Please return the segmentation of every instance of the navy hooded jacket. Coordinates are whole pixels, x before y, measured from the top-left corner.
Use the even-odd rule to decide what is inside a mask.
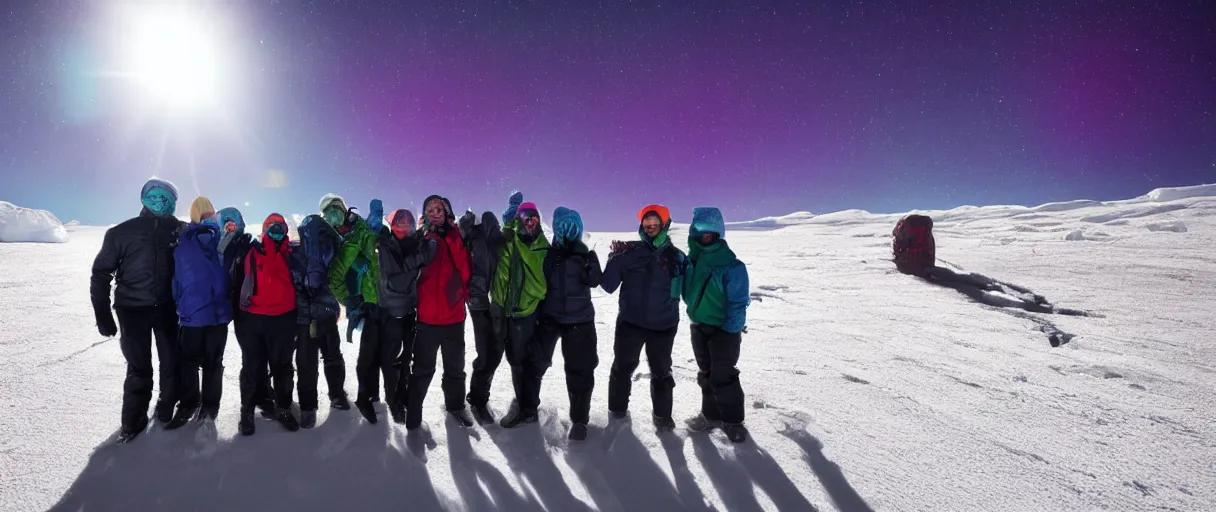
[[[181,327],[200,327],[226,324],[232,320],[233,312],[229,278],[223,257],[218,250],[220,235],[218,227],[212,225],[191,223],[187,226],[174,251],[174,263],[175,271],[172,282],[173,295]]]
[[[680,321],[680,307],[682,271],[685,266],[685,255],[671,244],[670,239],[666,239],[662,245],[655,247],[652,241],[631,242],[624,252],[610,256],[604,269],[600,286],[609,294],[620,288],[618,322],[623,322],[649,330],[660,331],[676,328]]]

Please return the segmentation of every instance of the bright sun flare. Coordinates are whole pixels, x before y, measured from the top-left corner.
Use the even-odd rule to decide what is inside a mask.
[[[140,11],[134,19],[136,23],[128,41],[130,73],[142,87],[142,91],[161,106],[179,109],[192,109],[216,105],[221,81],[217,41],[207,33],[207,27],[181,10],[163,10],[154,8]]]

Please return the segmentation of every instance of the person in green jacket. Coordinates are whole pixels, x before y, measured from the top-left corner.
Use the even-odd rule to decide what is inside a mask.
[[[733,443],[745,442],[748,433],[743,425],[745,406],[737,365],[741,350],[742,333],[746,331],[746,311],[750,301],[749,281],[746,267],[736,256],[724,239],[725,225],[721,212],[717,208],[699,207],[693,210],[692,223],[689,229],[689,251],[684,274],[683,297],[691,324],[692,349],[699,370],[697,380],[702,392],[701,413],[686,422],[690,430],[703,433],[720,427]]]
[[[336,257],[331,264],[328,277],[330,288],[336,299],[345,307],[348,324],[348,343],[350,339],[351,328],[362,322],[363,327],[356,367],[358,389],[355,406],[369,423],[378,422],[372,403],[379,400],[380,340],[378,301],[379,266],[376,250],[377,234],[372,231],[367,222],[347,206],[342,198],[334,194],[327,194],[320,200],[320,210],[325,221],[335,228],[342,237],[342,242]]]
[[[516,192],[511,195],[508,209],[504,212],[502,229],[503,239],[491,288],[491,310],[497,346],[505,348],[506,357],[511,368],[515,399],[508,413],[499,423],[504,428],[513,428],[523,424],[536,422],[542,377],[551,364],[553,349],[547,351],[541,346],[538,327],[537,308],[546,295],[547,287],[544,272],[544,258],[550,246],[540,225],[540,214],[535,204],[523,201],[522,193]],[[474,415],[479,422],[492,421],[487,411],[474,406]],[[475,384],[488,388],[490,375],[481,374],[485,382],[478,381],[478,375],[474,375]]]

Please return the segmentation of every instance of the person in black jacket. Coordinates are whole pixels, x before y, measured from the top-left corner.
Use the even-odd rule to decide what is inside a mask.
[[[399,209],[394,212],[389,227],[380,230],[378,243],[379,283],[378,291],[380,332],[379,350],[360,350],[358,368],[360,379],[368,381],[373,388],[377,369],[384,378],[385,399],[394,423],[405,424],[405,405],[417,324],[417,282],[420,268],[431,260],[437,247],[434,240],[420,238],[414,228],[414,215],[409,210]]]
[[[239,292],[243,285],[245,276],[244,261],[252,244],[252,236],[246,232],[246,225],[240,211],[234,207],[227,207],[217,211],[223,232],[218,248],[224,259],[224,265],[230,277],[230,292],[232,296],[233,318],[232,323],[235,331],[243,331],[244,317],[239,314]],[[267,419],[274,419],[276,415],[270,371],[268,365],[261,373],[261,379],[255,391],[255,401],[262,416]]]
[[[331,407],[341,410],[351,409],[345,387],[345,363],[340,347],[341,339],[337,324],[340,305],[328,286],[329,267],[342,241],[336,230],[318,214],[306,216],[298,228],[300,243],[291,250],[293,283],[296,291],[297,330],[296,337],[297,390],[301,414],[299,427],[307,429],[315,427],[318,404],[318,356],[323,362]]]
[[[172,292],[174,269],[173,252],[184,223],[173,217],[176,209],[177,191],[170,182],[153,178],[143,185],[141,192],[142,209],[139,216],[112,227],[105,233],[101,248],[93,263],[90,293],[99,334],[110,338],[121,331],[120,344],[127,366],[118,443],[130,442],[145,429],[149,421],[147,414],[153,387],[152,339],[155,334],[159,366],[159,396],[155,409],[156,418],[163,423],[171,421],[178,398],[178,320]],[[111,281],[117,279],[112,306],[118,317],[118,326],[111,312]]]
[[[633,373],[639,364],[641,350],[645,349],[650,369],[654,424],[659,431],[671,431],[675,426],[672,415],[674,380],[671,371],[673,346],[680,319],[680,298],[685,255],[673,245],[668,236],[671,220],[668,209],[660,205],[648,205],[637,213],[641,224],[638,231],[641,241],[630,242],[614,241],[602,276],[601,287],[610,294],[620,287],[619,310],[614,341],[614,358],[609,381],[609,409],[612,417],[623,418],[627,414]]]
[[[482,214],[481,223],[475,223],[477,219],[473,211],[468,209],[459,221],[459,229],[471,254],[472,268],[466,303],[472,321],[475,346],[477,356],[473,362],[470,390],[466,397],[477,420],[483,424],[493,423],[495,419],[490,415],[487,405],[489,398],[489,380],[480,376],[492,376],[504,356],[505,347],[499,344],[494,332],[489,293],[498,262],[498,253],[504,241],[498,216],[493,212],[487,211]]]
[[[588,249],[582,240],[583,226],[579,212],[558,206],[553,215],[553,247],[545,254],[544,271],[547,284],[546,296],[540,307],[540,345],[546,361],[550,363],[558,338],[561,338],[572,425],[569,434],[570,440],[581,441],[586,439],[595,369],[598,365],[597,338],[594,319],[595,313],[590,294],[591,288],[599,286],[602,275],[601,267],[596,253]]]

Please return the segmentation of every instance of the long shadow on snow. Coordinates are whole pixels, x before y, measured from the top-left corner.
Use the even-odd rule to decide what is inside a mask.
[[[817,511],[789,478],[787,473],[765,450],[754,443],[754,439],[743,444],[733,445],[735,460],[727,460],[708,434],[691,434],[695,453],[713,483],[727,510],[732,511],[763,511],[755,494],[755,486],[759,486],[779,510]]]
[[[490,463],[475,454],[469,440],[470,436],[479,438],[481,431],[462,427],[450,419],[445,421],[449,450],[449,455],[453,479],[467,510],[472,511],[507,510],[538,510],[543,508],[535,499],[526,500],[519,496],[501,472]]]
[[[676,482],[674,486],[652,457],[648,449],[634,433],[629,420],[613,420],[602,430],[593,428],[592,433],[600,432],[598,436],[592,435],[586,443],[570,445],[566,460],[575,471],[600,511],[662,510],[667,511],[703,511],[714,510],[706,501],[689,470],[683,454],[682,441],[669,435],[663,436],[664,447],[671,462]]]
[[[1030,313],[1055,314],[1070,316],[1096,316],[1085,311],[1054,306],[1043,297],[1023,287],[1001,281],[976,273],[961,274],[943,267],[932,267],[923,279],[930,284],[955,290],[976,302],[995,308],[999,311],[1031,321],[1038,325],[1040,331],[1046,334],[1053,347],[1068,343],[1076,336],[1062,330],[1051,321],[1014,310],[1023,310]]]
[[[385,423],[370,426],[361,422],[354,411],[335,411],[314,429],[288,433],[274,422],[258,419],[256,435],[219,441],[214,429],[193,423],[175,431],[165,431],[155,425],[129,445],[115,445],[113,435],[97,447],[75,482],[51,510],[344,510],[358,502],[358,508],[387,510],[407,507],[423,510],[443,509],[426,468],[417,456],[389,447],[389,429]],[[226,415],[220,421],[236,419]]]
[[[873,510],[851,485],[838,465],[826,458],[822,451],[823,446],[821,442],[805,430],[788,428],[780,433],[793,441],[803,450],[805,459],[833,503],[840,512],[869,512]]]
[[[497,445],[507,460],[510,467],[517,472],[521,480],[528,481],[546,510],[575,511],[590,511],[589,507],[574,496],[560,471],[554,462],[538,424],[531,424],[515,429],[490,428],[487,432],[492,441]],[[539,509],[534,506],[530,509]]]

